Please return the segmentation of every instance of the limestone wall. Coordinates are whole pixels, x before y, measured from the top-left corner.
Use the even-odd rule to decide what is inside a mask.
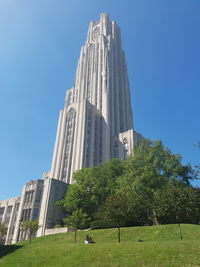
[[[54,228],[50,229],[45,229],[45,235],[49,235],[63,233],[67,233],[68,232],[68,228]]]

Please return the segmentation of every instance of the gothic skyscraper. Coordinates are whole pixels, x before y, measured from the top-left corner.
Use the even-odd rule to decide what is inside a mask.
[[[39,221],[40,228],[37,232],[37,236],[41,236],[58,232],[54,227],[62,221],[63,215],[61,208],[54,204],[63,198],[67,187],[67,183],[73,183],[73,172],[84,167],[92,167],[113,158],[125,159],[132,151],[134,143],[139,141],[142,137],[133,130],[133,126],[131,106],[129,85],[124,53],[121,47],[120,29],[114,21],[110,22],[107,14],[102,14],[99,21],[91,22],[89,28],[85,44],[81,49],[80,57],[78,63],[74,86],[67,91],[64,108],[60,113],[54,150],[52,164],[50,172],[46,172],[42,179],[32,180],[25,184],[22,191],[21,197],[0,201],[0,223],[3,223],[8,229],[5,244],[15,243],[26,238],[20,226],[23,221],[35,219]]]
[[[72,184],[72,175],[74,171],[86,167],[92,167],[108,160],[111,158],[120,158],[124,159],[132,150],[134,140],[138,139],[139,135],[133,131],[133,126],[129,85],[124,52],[121,47],[121,42],[120,29],[114,21],[110,22],[108,14],[101,14],[100,21],[95,21],[90,23],[85,44],[81,49],[75,78],[74,87],[67,91],[66,96],[64,109],[60,111],[56,140],[55,144],[50,177]]]

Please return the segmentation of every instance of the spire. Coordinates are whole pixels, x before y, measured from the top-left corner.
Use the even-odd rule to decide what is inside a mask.
[[[102,13],[100,16],[100,21],[105,22],[109,21],[109,15],[105,13]]]
[[[99,35],[104,34],[102,35],[106,36],[110,34],[111,34],[112,30],[111,22],[109,20],[109,15],[105,13],[102,13],[100,16],[100,20],[96,21],[92,21],[90,22],[88,30],[86,43],[90,43],[90,42],[94,41],[95,38],[93,38],[98,36],[96,35]]]

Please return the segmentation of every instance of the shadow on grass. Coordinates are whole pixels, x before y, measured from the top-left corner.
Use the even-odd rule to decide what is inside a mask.
[[[0,246],[0,258],[1,258],[7,255],[8,254],[9,254],[23,247],[22,245],[6,245],[4,246]]]

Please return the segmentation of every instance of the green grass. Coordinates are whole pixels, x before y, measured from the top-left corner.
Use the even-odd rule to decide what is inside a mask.
[[[117,243],[117,230],[113,229],[84,231],[77,232],[77,244],[73,244],[74,238],[74,233],[61,234],[42,237],[33,240],[31,245],[26,241],[12,246],[0,247],[0,266],[11,267],[48,267],[52,266],[56,267],[91,266],[97,267],[108,266],[121,266],[125,267],[132,266],[138,267],[142,266],[161,267],[169,267],[200,266],[200,226],[196,225],[190,225],[182,224],[183,236],[183,241],[180,240],[178,226],[176,225],[169,225],[138,227],[121,228],[121,243]],[[91,235],[97,244],[84,245],[84,238],[87,234]],[[137,239],[143,239],[145,242],[136,242]]]

